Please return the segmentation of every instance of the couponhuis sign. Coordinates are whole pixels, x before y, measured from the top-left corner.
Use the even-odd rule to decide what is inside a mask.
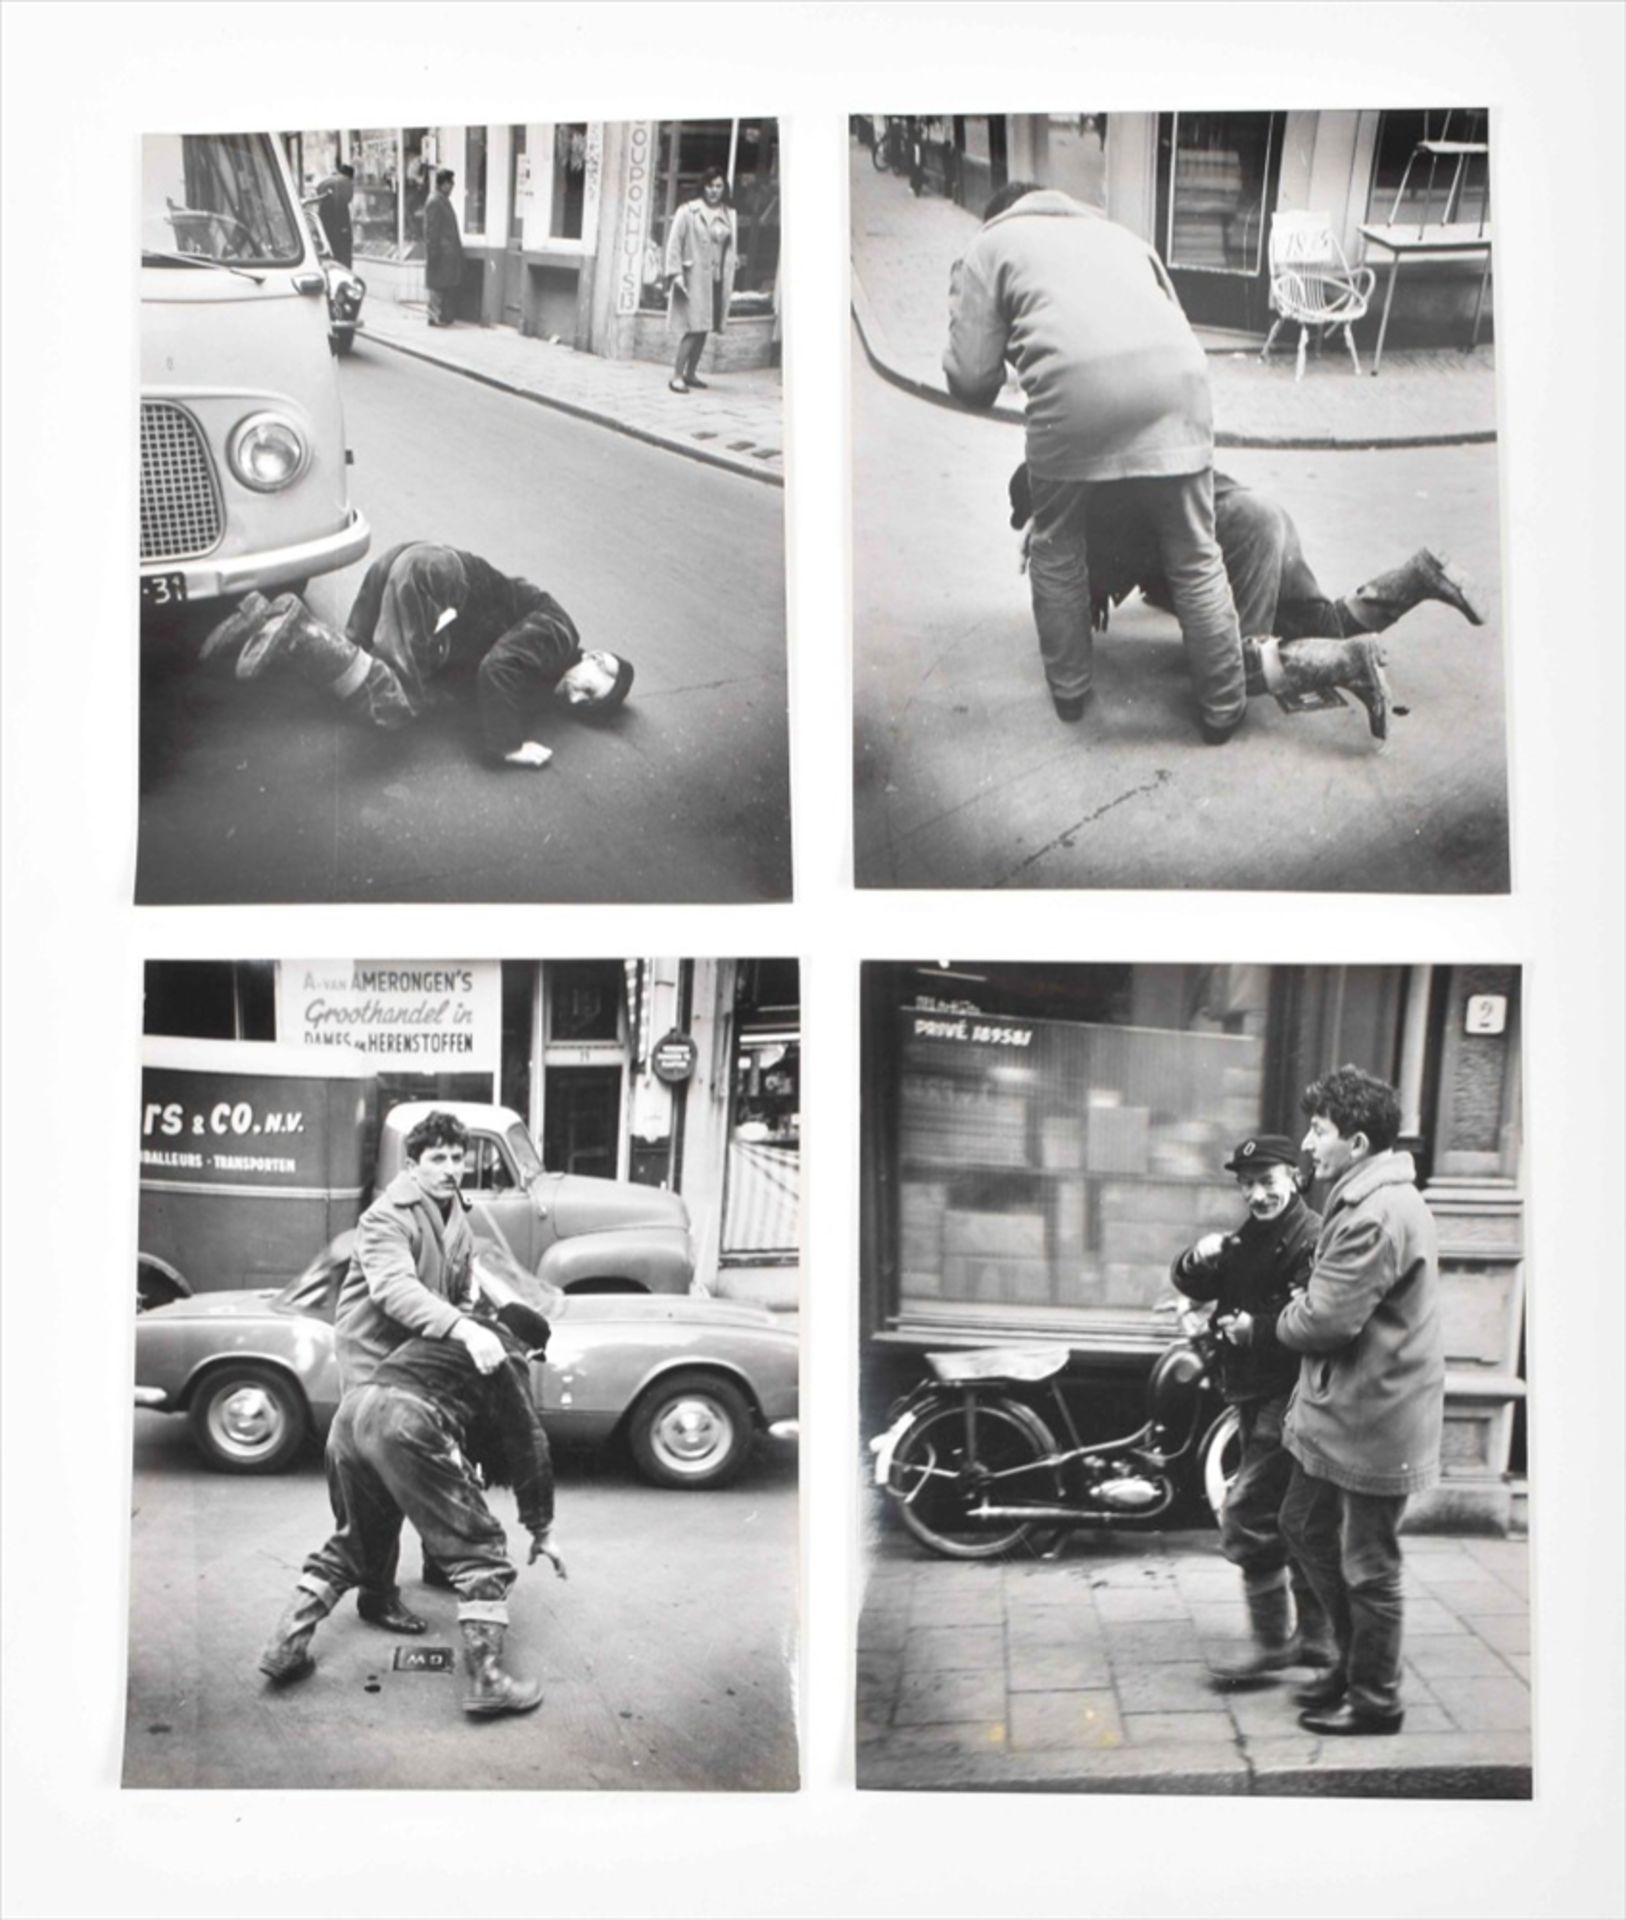
[[[499,962],[432,961],[408,963],[343,960],[281,962],[278,969],[278,1036],[284,1043],[315,1048],[342,1046],[357,1051],[384,1072],[497,1072],[500,1058],[501,987]]]

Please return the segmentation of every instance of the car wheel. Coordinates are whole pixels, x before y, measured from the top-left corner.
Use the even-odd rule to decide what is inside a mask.
[[[694,1489],[719,1487],[736,1477],[750,1450],[755,1435],[751,1410],[742,1392],[723,1378],[688,1373],[659,1381],[640,1398],[630,1416],[628,1436],[635,1462],[643,1477],[662,1487]]]
[[[192,1396],[189,1413],[193,1434],[210,1465],[220,1471],[255,1474],[276,1473],[290,1464],[302,1448],[311,1427],[308,1410],[298,1386],[274,1367],[243,1363],[223,1367],[208,1375]]]

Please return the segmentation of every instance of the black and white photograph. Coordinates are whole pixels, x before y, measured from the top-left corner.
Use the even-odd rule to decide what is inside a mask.
[[[778,122],[759,118],[148,134],[141,146],[140,352],[141,814],[136,899],[147,904],[414,901],[777,901],[791,894],[781,392],[781,213]]]
[[[142,1788],[794,1790],[799,1778],[796,1708],[800,1266],[800,1006],[796,960],[634,958],[594,961],[152,961],[146,968],[134,1353],[135,1406],[125,1786]]]
[[[867,888],[1170,888],[1496,894],[1510,886],[1499,513],[1492,188],[1496,162],[1485,108],[853,115],[850,130],[856,881]]]
[[[1519,967],[876,963],[864,968],[861,1385],[870,1471],[857,1668],[857,1785],[877,1789],[1522,1799],[1532,1792],[1521,1010]]]

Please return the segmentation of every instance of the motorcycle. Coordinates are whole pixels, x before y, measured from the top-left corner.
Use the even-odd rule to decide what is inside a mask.
[[[1104,1442],[1084,1443],[1060,1377],[1071,1358],[1068,1349],[1050,1344],[928,1353],[929,1377],[893,1407],[887,1430],[871,1442],[875,1484],[892,1499],[908,1532],[933,1552],[955,1559],[993,1559],[1025,1549],[1046,1554],[1056,1551],[1067,1533],[1078,1528],[1144,1525],[1163,1518],[1185,1491],[1200,1492],[1216,1517],[1241,1453],[1237,1413],[1219,1402],[1210,1378],[1224,1335],[1208,1308],[1181,1301],[1164,1303],[1155,1312],[1179,1314],[1181,1333],[1158,1357],[1147,1383],[1145,1423],[1132,1433]]]

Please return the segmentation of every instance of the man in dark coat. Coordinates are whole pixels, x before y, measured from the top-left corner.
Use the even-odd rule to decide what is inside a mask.
[[[333,172],[316,184],[317,213],[330,249],[336,261],[347,269],[353,265],[353,234],[351,209],[354,192],[354,166],[342,162],[337,164]]]
[[[1296,1463],[1280,1516],[1284,1535],[1331,1618],[1337,1648],[1337,1665],[1299,1694],[1302,1725],[1320,1734],[1393,1733],[1401,1728],[1402,1564],[1397,1530],[1409,1495],[1437,1482],[1443,1429],[1445,1374],[1436,1231],[1409,1153],[1395,1151],[1401,1112],[1394,1088],[1351,1065],[1313,1082],[1302,1102],[1310,1124],[1303,1144],[1321,1180],[1332,1182],[1307,1288],[1286,1305],[1276,1323],[1279,1341],[1303,1357],[1285,1428],[1285,1445]]]
[[[463,270],[463,247],[450,197],[456,177],[450,169],[440,169],[435,176],[435,191],[430,195],[424,210],[425,278],[429,307],[428,325],[445,327],[454,324],[453,309]]]
[[[1224,1168],[1236,1176],[1249,1216],[1234,1234],[1209,1233],[1178,1257],[1170,1270],[1174,1287],[1191,1299],[1215,1302],[1214,1328],[1224,1342],[1219,1365],[1221,1391],[1239,1416],[1243,1455],[1220,1516],[1222,1552],[1242,1573],[1252,1644],[1242,1656],[1213,1662],[1215,1676],[1226,1681],[1254,1679],[1296,1664],[1324,1668],[1335,1658],[1326,1616],[1303,1572],[1291,1562],[1278,1518],[1294,1463],[1282,1446],[1283,1420],[1298,1371],[1298,1358],[1276,1339],[1276,1318],[1308,1278],[1321,1221],[1298,1191],[1296,1147],[1286,1136],[1260,1135],[1242,1142]]]
[[[268,670],[293,673],[351,703],[377,727],[395,731],[418,717],[434,698],[431,683],[475,685],[487,755],[497,762],[532,768],[545,765],[552,752],[534,738],[537,713],[550,696],[583,717],[603,717],[623,704],[635,676],[631,662],[605,650],[584,650],[571,618],[553,597],[522,579],[504,575],[478,555],[428,542],[408,542],[391,549],[370,564],[342,635],[318,619],[291,593],[271,602],[253,592],[204,641],[200,657],[205,661],[238,649],[235,670],[238,679],[256,679]]]

